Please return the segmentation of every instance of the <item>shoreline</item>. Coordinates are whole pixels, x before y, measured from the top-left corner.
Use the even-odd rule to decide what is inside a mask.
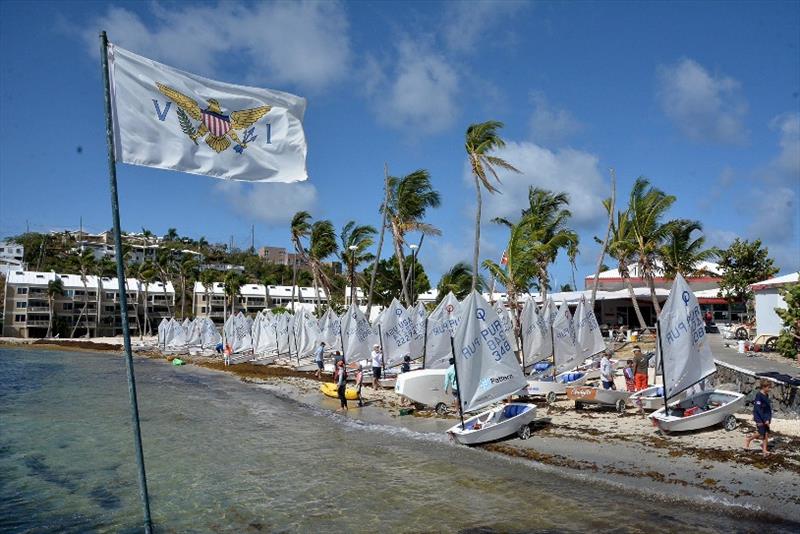
[[[608,484],[630,491],[656,494],[669,499],[694,499],[740,508],[780,522],[800,517],[800,420],[774,420],[771,443],[775,444],[774,455],[764,459],[754,445],[748,452],[743,449],[744,434],[754,431],[753,423],[737,413],[740,424],[733,432],[715,429],[663,437],[632,408],[620,417],[616,412],[589,408],[576,413],[569,400],[558,400],[550,409],[542,402],[536,403],[543,423],[536,425],[530,440],[511,439],[475,447],[487,453],[530,464],[567,476]],[[256,365],[248,363],[225,367],[218,358],[179,355],[186,364],[180,368],[195,373],[197,368],[229,374],[251,387],[258,387],[332,414],[339,401],[326,397],[319,391],[319,384],[330,381],[328,374],[319,380],[309,373],[278,364]],[[441,417],[428,410],[416,410],[410,415],[400,415],[400,398],[390,388],[374,392],[369,384],[364,386],[365,408],[356,408],[354,401],[347,414],[337,416],[365,424],[385,425],[410,431],[439,435],[446,441],[444,431],[458,421],[458,416]],[[0,343],[0,348],[123,354],[120,345],[87,341],[60,340],[56,342]],[[154,351],[135,350],[135,355],[168,363],[173,358]]]

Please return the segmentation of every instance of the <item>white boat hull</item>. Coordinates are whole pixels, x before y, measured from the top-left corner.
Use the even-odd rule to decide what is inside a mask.
[[[620,412],[624,410],[631,393],[627,391],[621,390],[604,389],[601,387],[579,386],[570,386],[566,388],[566,394],[568,398],[575,401],[576,405],[580,404],[595,404],[616,407]]]
[[[396,379],[394,389],[396,393],[405,397],[414,402],[432,407],[436,407],[440,404],[447,406],[451,405],[454,399],[453,395],[444,391],[444,378],[446,373],[446,369],[422,369],[424,370],[413,371],[399,375]]]
[[[510,403],[485,411],[464,421],[464,429],[460,423],[447,430],[448,434],[457,442],[464,445],[473,445],[496,441],[517,433],[525,440],[530,434],[529,424],[536,418],[536,406],[532,404],[520,403]]]
[[[566,372],[558,375],[554,379],[546,380],[528,380],[528,386],[523,392],[529,396],[546,396],[550,393],[557,395],[562,395],[566,393],[567,386],[578,385],[584,384],[588,379],[587,373]],[[572,380],[568,380],[574,376],[570,375],[580,375]]]
[[[724,422],[727,418],[743,408],[745,401],[745,396],[739,393],[723,390],[713,390],[692,395],[678,402],[671,402],[668,414],[663,407],[653,413],[649,416],[656,427],[667,432],[680,432],[704,429]],[[702,411],[686,416],[682,416],[683,411],[695,407],[700,407]]]
[[[630,397],[630,403],[637,408],[641,406],[642,409],[650,411],[656,410],[664,407],[663,390],[663,386],[659,385],[654,385],[634,393]],[[673,398],[673,401],[681,400],[685,398],[688,392],[684,392]]]

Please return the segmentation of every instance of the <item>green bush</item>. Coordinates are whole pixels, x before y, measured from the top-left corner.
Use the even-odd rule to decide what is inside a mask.
[[[776,348],[779,353],[788,358],[795,358],[800,352],[800,284],[792,284],[779,290],[787,305],[786,309],[778,308],[774,309],[784,323],[784,329],[781,333],[777,341]]]

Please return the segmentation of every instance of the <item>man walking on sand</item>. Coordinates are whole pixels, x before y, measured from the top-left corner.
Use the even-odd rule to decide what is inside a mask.
[[[371,353],[371,358],[373,378],[373,389],[377,390],[380,386],[380,382],[382,371],[383,361],[383,357],[382,353],[378,344],[375,344]]]
[[[321,342],[315,352],[315,362],[317,366],[316,377],[321,380],[321,374],[324,368],[324,358],[323,358],[325,346],[326,346],[325,342]]]
[[[648,388],[648,362],[649,358],[642,353],[641,349],[637,344],[633,348],[634,359],[633,357],[634,367],[634,378],[635,390],[638,391]]]

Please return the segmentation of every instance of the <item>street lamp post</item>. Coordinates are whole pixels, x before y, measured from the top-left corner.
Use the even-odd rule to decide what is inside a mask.
[[[348,247],[351,252],[350,271],[351,297],[351,305],[356,302],[355,297],[355,253],[358,247],[354,245],[351,245]]]
[[[410,244],[409,247],[412,252],[411,280],[411,293],[412,291],[410,307],[416,305],[417,296],[415,292],[415,275],[416,257],[416,253],[418,246],[414,244]]]

